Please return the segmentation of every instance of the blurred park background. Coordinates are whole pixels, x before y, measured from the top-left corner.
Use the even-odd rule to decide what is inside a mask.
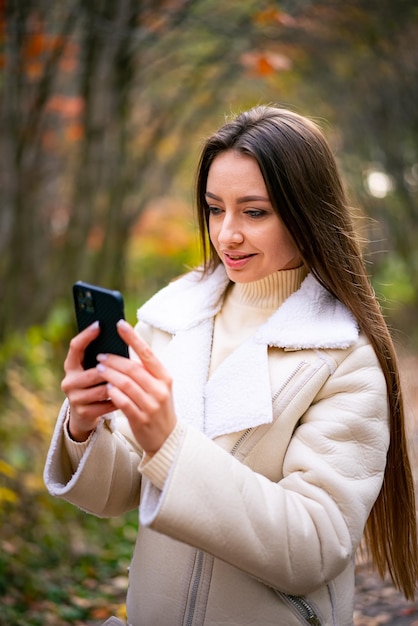
[[[136,308],[159,287],[200,260],[193,215],[194,172],[203,138],[221,124],[227,115],[260,103],[275,103],[307,115],[320,123],[337,155],[362,234],[370,242],[364,247],[370,276],[396,340],[409,394],[410,437],[413,460],[417,460],[416,382],[418,343],[418,11],[416,0],[229,0],[225,3],[214,0],[0,0],[0,122],[1,126],[0,221],[0,626],[98,624],[113,613],[123,617],[129,558],[137,523],[136,512],[115,520],[98,520],[46,495],[41,473],[56,414],[63,398],[60,388],[63,360],[74,326],[70,286],[79,279],[123,291],[127,318],[134,323]]]

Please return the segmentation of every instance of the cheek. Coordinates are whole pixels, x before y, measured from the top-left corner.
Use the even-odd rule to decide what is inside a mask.
[[[270,248],[271,254],[282,261],[286,261],[299,255],[298,249],[292,237],[286,232],[280,231],[276,233],[276,236],[271,238],[271,242]]]

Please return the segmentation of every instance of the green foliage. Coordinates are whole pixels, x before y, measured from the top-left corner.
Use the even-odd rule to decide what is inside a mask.
[[[394,253],[387,256],[380,266],[379,271],[374,280],[375,289],[382,301],[384,307],[386,307],[390,310],[398,309],[415,302],[416,294],[410,279],[410,271],[406,264],[400,257]]]
[[[127,572],[137,515],[136,511],[122,519],[99,520],[49,496],[43,484],[42,473],[47,449],[58,410],[62,400],[60,389],[63,356],[72,328],[70,312],[58,306],[44,327],[34,327],[23,333],[10,336],[0,349],[2,400],[0,411],[0,439],[2,443],[0,457],[0,606],[0,626],[86,624],[87,619],[104,621],[111,614],[124,615],[124,598],[127,582]]]
[[[417,297],[414,280],[414,268],[394,252],[386,255],[377,268],[372,281],[384,313],[392,330],[393,335],[397,343],[411,352],[415,351],[418,347],[418,331],[416,323],[416,317]]]
[[[44,490],[38,489],[29,494],[24,490],[20,490],[18,501],[14,504],[2,509],[2,533],[0,561],[0,603],[2,607],[0,626],[49,624],[60,626],[64,624],[86,624],[86,620],[103,620],[112,614],[124,615],[124,600],[127,584],[127,571],[133,539],[127,536],[125,524],[134,529],[137,514],[133,513],[122,520],[99,520],[83,513],[68,504],[49,497]]]

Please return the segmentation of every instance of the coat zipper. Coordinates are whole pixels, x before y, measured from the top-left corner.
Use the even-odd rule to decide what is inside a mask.
[[[189,606],[187,614],[186,621],[184,622],[185,626],[192,626],[196,607],[197,599],[197,595],[200,583],[203,567],[204,552],[198,550],[196,557],[196,563],[195,570],[193,575],[193,579],[190,591],[190,599]]]
[[[296,596],[288,594],[283,593],[275,590],[277,595],[283,599],[285,603],[291,606],[303,620],[303,623],[307,624],[310,626],[321,626],[322,623],[321,620],[313,608],[305,598],[301,596]]]
[[[247,428],[244,432],[239,438],[234,445],[231,451],[231,456],[235,456],[236,453],[241,444],[251,432],[254,428]]]
[[[300,370],[307,362],[303,359],[297,366],[294,371],[290,374],[280,387],[275,393],[272,398],[272,403],[274,403],[277,398],[283,390],[289,383],[292,379]]]
[[[204,553],[199,551],[196,557],[196,565],[190,591],[190,600],[186,619],[184,623],[185,626],[192,626],[197,600],[197,595],[202,574]],[[231,450],[231,455],[234,456],[239,447],[248,435],[252,432],[253,428],[247,428],[239,438]]]
[[[306,361],[304,360],[299,363],[295,369],[287,378],[280,387],[275,393],[272,398],[272,404],[274,402],[283,390],[306,363]],[[248,436],[252,432],[253,428],[249,427],[251,428],[246,429],[236,442],[233,447],[231,451],[231,455],[235,456],[237,451],[243,442]]]

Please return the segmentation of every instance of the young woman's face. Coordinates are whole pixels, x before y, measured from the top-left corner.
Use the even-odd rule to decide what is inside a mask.
[[[218,154],[210,167],[206,190],[206,199],[209,209],[209,233],[210,239],[226,269],[229,278],[234,282],[245,283],[259,280],[278,270],[297,268],[302,264],[301,256],[290,234],[274,210],[270,201],[264,180],[257,162],[253,157],[231,150]]]

